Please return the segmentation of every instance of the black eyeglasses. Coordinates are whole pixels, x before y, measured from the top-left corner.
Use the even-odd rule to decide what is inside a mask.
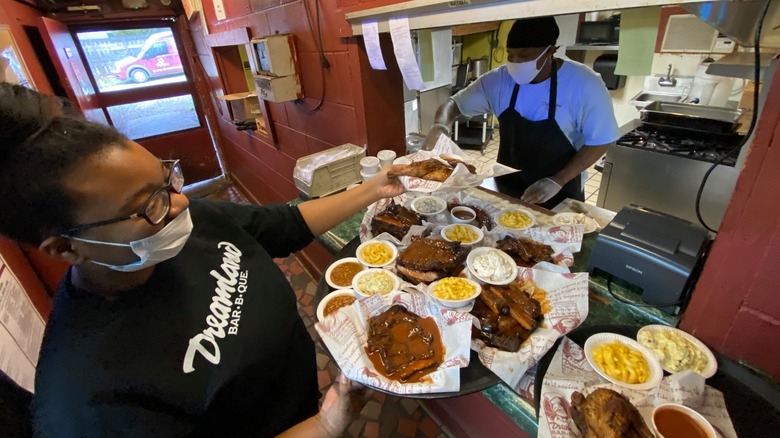
[[[184,183],[183,172],[180,165],[180,160],[162,160],[162,164],[168,169],[169,173],[167,183],[152,194],[136,213],[124,216],[83,225],[73,228],[61,233],[61,235],[71,235],[84,230],[136,218],[144,218],[150,225],[157,225],[163,221],[167,215],[170,209],[170,192],[181,193]]]

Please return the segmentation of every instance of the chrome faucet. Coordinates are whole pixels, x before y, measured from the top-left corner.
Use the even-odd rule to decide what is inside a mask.
[[[668,64],[667,76],[659,78],[658,84],[663,87],[672,87],[676,86],[676,82],[677,82],[676,78],[672,78],[672,64]]]

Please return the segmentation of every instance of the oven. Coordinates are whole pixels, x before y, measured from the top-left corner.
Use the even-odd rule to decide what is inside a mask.
[[[616,144],[608,148],[605,161],[597,205],[613,211],[619,211],[627,205],[633,203],[670,214],[698,224],[695,207],[696,195],[704,175],[723,152],[733,148],[742,138],[738,135],[721,135],[682,130],[672,130],[637,124],[637,128],[624,135]],[[703,192],[700,205],[702,217],[708,225],[717,229],[721,222],[738,177],[741,161],[735,154],[714,170],[710,176]]]

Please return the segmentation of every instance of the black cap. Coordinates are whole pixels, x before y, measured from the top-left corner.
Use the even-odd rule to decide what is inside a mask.
[[[506,48],[522,48],[545,47],[556,44],[559,34],[559,28],[553,16],[535,17],[516,20],[507,36]]]

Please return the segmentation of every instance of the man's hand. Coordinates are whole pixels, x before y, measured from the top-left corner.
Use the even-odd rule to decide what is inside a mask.
[[[542,178],[533,184],[525,190],[521,198],[521,201],[534,204],[538,204],[546,202],[558,193],[562,187],[550,178]]]
[[[449,136],[449,128],[443,125],[439,124],[434,124],[430,130],[423,144],[422,149],[428,151],[432,150],[435,146],[439,139],[442,134]]]

